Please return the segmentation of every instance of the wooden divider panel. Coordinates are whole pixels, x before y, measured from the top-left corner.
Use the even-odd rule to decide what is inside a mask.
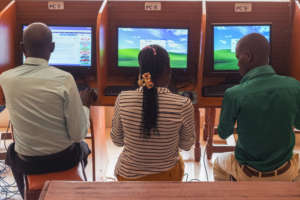
[[[11,1],[12,0],[1,0],[0,3],[0,11],[6,7]]]
[[[16,49],[16,63],[21,65],[22,61],[22,54],[19,43],[21,42],[22,38],[22,25],[29,24],[33,22],[42,22],[48,25],[59,25],[82,26],[92,26],[96,30],[97,16],[102,3],[102,1],[88,0],[81,1],[75,0],[64,0],[64,10],[48,10],[48,1],[42,0],[16,0],[17,12],[17,41],[15,49]],[[78,78],[80,82],[80,77],[83,77],[83,79],[88,80],[91,87],[96,87],[96,77],[97,79],[96,70],[96,51],[94,51],[93,58],[94,68],[87,74],[75,73],[75,78]],[[93,49],[96,49],[96,41],[94,41],[93,44],[94,45]],[[96,32],[95,30],[93,38],[96,38]],[[78,77],[76,75],[78,74]]]
[[[217,85],[225,80],[225,75],[213,75],[209,73],[209,68],[213,65],[212,52],[212,29],[211,25],[215,23],[230,23],[234,24],[239,23],[251,24],[260,23],[272,23],[271,38],[271,63],[278,74],[287,75],[289,72],[289,48],[290,46],[289,41],[291,30],[291,21],[290,17],[291,11],[290,7],[292,3],[288,2],[252,2],[252,12],[248,13],[238,13],[234,12],[235,2],[207,2],[207,22],[206,43],[203,74],[202,86]],[[199,101],[201,106],[221,106],[222,98],[217,97],[200,97]]]
[[[97,40],[97,84],[98,92],[99,96],[98,101],[98,105],[105,105],[104,101],[105,99],[103,95],[103,90],[104,92],[105,85],[107,78],[107,71],[108,63],[107,58],[108,58],[107,54],[108,32],[108,7],[107,0],[105,0],[102,5],[97,18],[97,26],[96,28]],[[114,100],[110,100],[113,101],[114,103]]]
[[[0,16],[0,69],[0,73],[14,67],[15,65],[15,47],[16,25],[16,6],[14,2],[11,2],[6,8],[1,11]]]
[[[256,2],[252,3],[252,12],[248,13],[234,13],[234,2],[223,2],[225,3],[217,2],[219,3],[207,2],[207,21],[208,25],[207,30],[207,36],[205,64],[205,71],[212,63],[211,55],[212,49],[211,40],[213,40],[210,25],[214,23],[272,23],[271,47],[272,45],[271,60],[272,64],[276,71],[280,74],[288,74],[288,56],[289,42],[287,42],[289,39],[291,29],[290,28],[290,6],[291,6],[289,2]]]
[[[290,71],[290,75],[294,77],[298,80],[300,81],[300,2],[296,0],[295,3],[295,8],[293,20],[293,26],[292,33],[291,48],[290,52],[291,54]]]

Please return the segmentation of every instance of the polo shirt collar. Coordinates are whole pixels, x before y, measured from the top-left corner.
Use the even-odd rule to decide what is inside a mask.
[[[48,66],[48,61],[44,59],[40,58],[31,57],[27,57],[24,63],[25,65],[29,65],[44,66]]]
[[[267,65],[262,65],[264,66],[260,66],[253,69],[246,73],[244,77],[242,78],[241,83],[245,82],[249,80],[253,79],[257,77],[266,75],[275,74],[275,72],[273,68],[271,67],[273,66]]]

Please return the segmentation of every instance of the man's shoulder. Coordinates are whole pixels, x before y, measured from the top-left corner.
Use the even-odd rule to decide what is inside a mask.
[[[7,78],[11,78],[15,76],[17,76],[17,71],[24,66],[22,65],[15,67],[1,73],[0,76],[0,81],[6,80]]]
[[[244,83],[240,83],[240,84],[235,85],[227,89],[226,90],[224,96],[235,96],[239,94],[243,91],[244,91],[243,87],[246,87],[242,84]]]
[[[297,87],[300,87],[300,82],[293,77],[281,75],[278,75],[275,77],[279,79],[281,83]]]
[[[67,77],[72,77],[72,75],[70,73],[58,68],[53,66],[49,66],[49,67],[45,69],[54,74],[55,74]]]

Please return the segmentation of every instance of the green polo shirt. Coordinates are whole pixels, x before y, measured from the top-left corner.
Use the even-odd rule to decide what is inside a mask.
[[[224,97],[218,130],[220,137],[225,139],[233,133],[234,126],[237,121],[237,127],[238,139],[235,151],[235,156],[239,163],[244,165],[248,165],[260,171],[270,171],[279,167],[291,158],[293,154],[293,150],[295,142],[295,136],[293,130],[293,126],[300,130],[300,82],[290,77],[277,75],[271,66],[267,65],[258,67],[248,72],[242,79],[240,84],[226,90]]]

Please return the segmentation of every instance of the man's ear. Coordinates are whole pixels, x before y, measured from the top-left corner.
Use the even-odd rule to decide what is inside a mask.
[[[254,57],[252,52],[250,51],[249,51],[245,54],[247,54],[248,61],[247,59],[248,63],[252,63],[254,61]]]
[[[55,47],[55,43],[53,42],[51,42],[50,47],[50,52],[52,53],[54,51]]]

